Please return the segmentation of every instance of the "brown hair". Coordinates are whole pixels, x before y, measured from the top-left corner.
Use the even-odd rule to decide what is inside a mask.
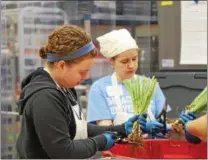
[[[76,51],[78,49],[82,47],[91,41],[91,39],[89,35],[81,28],[77,26],[73,25],[63,25],[56,29],[49,35],[47,43],[44,47],[40,48],[39,52],[39,56],[43,59],[46,59],[46,54],[49,53],[49,52],[58,56],[62,56],[71,52],[72,53]],[[94,50],[83,56],[74,60],[68,61],[66,62],[72,62],[79,61],[88,56],[90,56],[95,57],[97,52],[96,53],[96,49],[94,49]],[[48,62],[46,62],[52,64],[54,63]]]

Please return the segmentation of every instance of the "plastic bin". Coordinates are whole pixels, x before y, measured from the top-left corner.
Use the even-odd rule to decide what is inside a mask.
[[[150,139],[152,140],[144,140],[144,148],[139,148],[132,145],[134,144],[116,144],[113,148],[108,151],[102,153],[102,156],[105,157],[127,158],[144,158],[151,159],[155,158],[174,159],[180,158],[193,159],[207,159],[207,143],[203,142],[197,145],[189,143],[185,141],[179,140],[154,140]]]

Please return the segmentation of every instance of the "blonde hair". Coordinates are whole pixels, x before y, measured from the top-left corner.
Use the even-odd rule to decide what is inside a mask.
[[[39,55],[42,59],[46,59],[47,57],[47,53],[49,53],[49,52],[58,56],[64,56],[65,54],[72,53],[74,52],[88,43],[92,40],[88,34],[81,28],[77,26],[73,25],[65,25],[61,26],[56,29],[49,35],[47,43],[44,47],[40,48],[39,53]],[[65,62],[75,62],[83,60],[83,58],[88,57],[88,56],[95,57],[97,53],[95,48],[94,50],[83,56],[74,60],[68,61]],[[54,63],[52,62],[46,62],[52,64]]]

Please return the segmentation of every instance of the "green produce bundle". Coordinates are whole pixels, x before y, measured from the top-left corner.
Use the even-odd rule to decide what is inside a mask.
[[[158,83],[155,77],[151,78],[148,78],[143,76],[139,77],[140,76],[135,76],[134,78],[126,80],[124,80],[124,83],[128,91],[131,96],[132,101],[133,105],[133,109],[134,113],[139,115],[145,112],[147,112],[149,106],[152,98],[154,94],[157,83]],[[132,132],[128,137],[129,140],[131,141],[138,142],[139,146],[141,144],[142,136],[142,132],[140,128],[140,125],[137,120],[134,124],[132,131]]]
[[[191,104],[185,107],[185,111],[186,113],[189,112],[193,112],[197,114],[204,113],[208,112],[207,111],[207,86],[191,103]],[[180,134],[180,135],[183,134],[184,130],[184,128],[182,124],[180,117],[179,119],[177,119],[173,122],[172,126],[173,132]]]

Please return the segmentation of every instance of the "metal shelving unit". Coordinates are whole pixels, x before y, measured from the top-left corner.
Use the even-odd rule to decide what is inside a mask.
[[[19,61],[20,81],[39,66],[43,66],[43,61],[39,58],[38,53],[38,49],[43,46],[46,42],[49,33],[60,25],[69,23],[68,22],[68,17],[64,11],[58,8],[33,7],[25,7],[20,13],[18,23],[19,26],[18,29],[20,49],[19,54]],[[30,53],[26,52],[30,49]]]
[[[10,45],[7,38],[9,37],[11,42],[15,42],[15,35],[13,40],[12,38],[11,40],[11,36],[8,36],[14,32],[12,32],[14,28],[7,23],[12,22],[7,19],[7,17],[2,17],[1,20],[2,37],[1,46],[1,158],[15,158],[16,148],[15,149],[15,144],[16,134],[18,133],[17,128],[18,120],[18,116],[17,112],[13,112],[16,110],[15,99],[16,101],[16,88],[15,57],[15,50],[14,46]]]
[[[41,66],[42,62],[38,56],[37,52],[41,45],[45,43],[49,32],[61,24],[67,23],[68,18],[63,10],[59,9],[55,6],[55,2],[51,2],[31,1],[4,1],[1,5],[2,12],[1,23],[2,32],[1,51],[1,119],[1,159],[9,159],[16,158],[16,140],[20,130],[20,117],[17,111],[16,101],[18,97],[18,91],[20,87],[20,83],[23,78],[33,70],[37,67]]]

